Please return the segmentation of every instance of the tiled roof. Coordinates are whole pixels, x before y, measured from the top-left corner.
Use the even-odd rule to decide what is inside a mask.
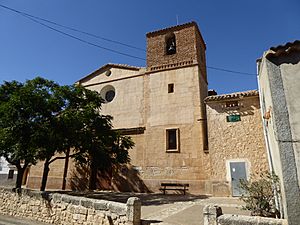
[[[282,45],[275,46],[270,48],[270,49],[266,57],[277,57],[282,55],[286,55],[290,53],[291,52],[296,51],[300,51],[300,40],[296,40],[293,42],[287,42],[286,44]]]
[[[248,91],[238,92],[226,94],[219,95],[215,95],[209,96],[204,99],[205,102],[216,101],[228,100],[233,99],[239,99],[245,97],[258,96],[259,94],[257,90],[250,90]]]
[[[81,82],[86,79],[91,77],[98,73],[102,70],[106,69],[107,68],[117,68],[131,70],[139,71],[141,68],[142,67],[129,66],[131,65],[123,64],[119,64],[110,63],[103,65],[103,66],[96,70],[84,77],[77,81],[77,82]]]

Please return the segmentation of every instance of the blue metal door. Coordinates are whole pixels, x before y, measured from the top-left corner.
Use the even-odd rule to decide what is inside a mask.
[[[240,186],[240,180],[242,179],[246,180],[247,179],[246,172],[246,167],[245,162],[230,162],[231,181],[232,192],[232,196],[241,196],[243,193],[243,191]]]

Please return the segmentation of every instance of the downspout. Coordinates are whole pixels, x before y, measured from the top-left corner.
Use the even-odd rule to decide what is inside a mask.
[[[257,80],[259,96],[260,105],[261,110],[261,114],[263,129],[264,136],[268,159],[269,164],[269,168],[272,175],[274,172],[274,167],[272,155],[268,136],[268,132],[267,128],[266,123],[263,116],[264,116],[264,110],[265,106],[263,100],[262,101],[263,97],[260,82],[259,77],[262,60],[263,59],[259,59],[258,61],[257,59]],[[284,213],[283,209],[280,195],[277,191],[277,188],[274,188],[273,193],[274,191],[275,200],[275,204],[277,209],[279,209],[280,213],[280,218],[284,218]]]

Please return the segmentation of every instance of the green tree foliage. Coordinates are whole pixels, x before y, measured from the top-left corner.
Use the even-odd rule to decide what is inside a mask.
[[[38,77],[38,78],[28,81],[23,84],[16,81],[6,82],[0,86],[0,154],[5,157],[8,162],[17,167],[18,173],[16,183],[16,189],[21,187],[23,175],[25,170],[30,164],[34,164],[37,162],[38,144],[34,138],[39,131],[45,117],[50,117],[50,115],[58,113],[61,109],[59,100],[52,97],[52,91],[59,86],[52,81],[48,81]]]
[[[15,81],[11,82],[5,82],[0,88],[0,155],[5,157],[8,162],[16,166],[18,170],[18,174],[16,187],[20,188],[24,171],[29,165],[34,164],[39,160],[44,160],[44,166],[41,187],[41,191],[45,190],[51,163],[58,159],[67,159],[74,156],[77,161],[85,163],[90,167],[90,189],[95,189],[97,171],[111,166],[115,164],[125,163],[129,162],[128,150],[133,147],[133,143],[129,137],[122,136],[112,129],[112,117],[107,115],[100,115],[101,105],[103,101],[99,93],[84,88],[80,86],[61,86],[52,81],[50,81],[39,77],[32,80],[27,81],[23,84]],[[64,177],[66,174],[67,165],[65,165]]]
[[[271,217],[276,217],[280,218],[279,210],[276,206],[275,201],[275,195],[280,193],[279,179],[277,175],[266,172],[266,173],[260,175],[260,179],[251,181],[243,180],[240,181],[240,185],[243,190],[245,190],[245,194],[243,194],[241,198],[246,204],[244,207],[245,210],[250,210],[252,215],[256,216]]]
[[[126,163],[130,161],[128,153],[128,150],[135,146],[130,137],[122,136],[117,132],[112,129],[112,117],[108,115],[101,115],[95,106],[95,104],[91,105],[87,104],[80,108],[79,112],[79,117],[83,125],[77,140],[77,146],[83,154],[78,154],[76,158],[78,162],[88,165],[90,169],[89,180],[89,184],[88,186],[90,190],[95,190],[97,181],[97,174],[98,170],[104,170],[111,167],[112,165]],[[89,98],[88,96],[85,97]]]
[[[100,96],[97,92],[88,90],[80,86],[61,86],[55,94],[64,99],[64,105],[58,115],[54,115],[43,124],[43,132],[39,132],[39,136],[37,141],[40,145],[40,150],[38,156],[39,159],[44,161],[44,167],[42,181],[40,191],[45,191],[47,179],[50,169],[50,164],[59,159],[64,159],[73,157],[82,158],[82,156],[87,150],[88,146],[84,146],[82,140],[86,138],[84,131],[88,126],[90,121],[98,119],[99,127],[102,123],[104,124],[110,122],[111,117],[107,116],[105,117],[100,114],[102,100]],[[111,129],[111,127],[103,126],[102,132],[106,133],[105,129]],[[57,156],[57,153],[59,153],[65,156]],[[70,155],[70,149],[72,149],[72,153]],[[98,118],[104,118],[100,121]]]

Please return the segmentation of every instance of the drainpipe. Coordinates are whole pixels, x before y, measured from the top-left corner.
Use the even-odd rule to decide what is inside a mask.
[[[265,106],[263,103],[262,99],[263,97],[259,79],[259,74],[260,70],[261,62],[262,59],[258,60],[257,61],[257,82],[258,86],[259,98],[261,109],[261,113],[263,128],[264,137],[266,145],[269,167],[271,174],[274,172],[274,166],[273,162],[272,153],[270,149],[270,145],[268,136],[268,132],[267,128],[266,123],[263,117],[265,112],[264,111]],[[279,209],[281,218],[284,218],[284,213],[283,209],[280,195],[277,191],[277,188],[274,188],[275,204],[277,209]]]

